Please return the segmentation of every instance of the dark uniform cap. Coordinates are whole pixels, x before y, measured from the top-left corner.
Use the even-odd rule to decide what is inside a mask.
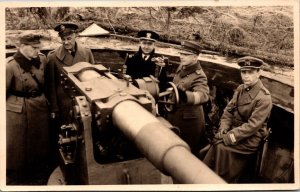
[[[60,37],[66,36],[76,32],[77,29],[79,28],[77,24],[70,22],[64,22],[57,24],[54,29],[56,31],[57,31]]]
[[[26,35],[25,35],[21,37],[20,36],[19,42],[20,40],[20,44],[31,45],[39,45],[41,42],[40,43],[41,35],[28,34]]]
[[[249,56],[244,56],[246,57],[239,58],[237,61],[237,62],[240,67],[240,69],[245,69],[249,68],[260,69],[261,66],[264,62],[260,59]]]
[[[138,32],[138,37],[141,39],[152,41],[155,41],[159,39],[159,34],[156,33],[156,32],[148,30],[142,30]]]
[[[190,41],[184,41],[181,43],[181,47],[179,52],[182,53],[188,54],[189,53],[196,54],[198,55],[200,53],[201,49],[201,47],[198,43]]]

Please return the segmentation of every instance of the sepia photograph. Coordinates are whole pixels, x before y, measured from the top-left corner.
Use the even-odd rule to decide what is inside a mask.
[[[299,0],[282,1],[278,0],[248,1],[221,0],[211,1],[129,1],[38,1],[0,2],[2,54],[1,87],[2,95],[0,145],[0,191],[125,191],[155,190],[162,191],[294,190],[300,190],[299,175]]]

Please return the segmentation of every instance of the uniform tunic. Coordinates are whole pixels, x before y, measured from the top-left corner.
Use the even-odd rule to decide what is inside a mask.
[[[144,77],[148,77],[151,75],[157,78],[161,82],[160,86],[161,85],[167,82],[167,78],[165,69],[164,66],[160,72],[158,67],[152,59],[152,58],[156,57],[154,49],[146,59],[143,58],[142,50],[139,47],[139,51],[134,54],[133,56],[129,55],[125,63],[127,67],[127,69],[126,74],[130,75],[133,79],[141,79]]]
[[[65,66],[71,66],[76,63],[81,62],[88,62],[94,65],[94,59],[91,50],[87,48],[81,46],[80,44],[76,43],[76,51],[74,56],[67,50],[62,46],[58,47],[56,50],[49,52],[48,57],[48,63],[47,67],[46,76],[47,93],[50,103],[52,113],[59,113],[63,124],[68,122],[69,116],[69,112],[72,108],[72,101],[70,97],[65,93],[60,83],[60,69]]]
[[[187,102],[180,101],[176,107],[175,111],[167,114],[167,119],[172,124],[180,129],[181,133],[181,138],[189,144],[193,153],[197,154],[204,143],[205,125],[204,111],[203,110],[202,104],[208,101],[209,97],[209,88],[207,84],[207,78],[201,67],[200,63],[198,62],[188,66],[179,66],[174,77],[173,81],[177,86],[179,85],[183,86],[186,90]]]
[[[138,52],[137,52],[132,56],[129,55],[127,59],[125,64],[127,67],[127,69],[126,74],[130,75],[132,78],[133,79],[139,79],[145,77],[149,77],[150,75],[154,75],[155,73],[156,64],[152,61],[151,60],[154,56],[154,51],[151,52],[149,56],[146,60],[143,57],[141,47]]]
[[[228,134],[233,134],[234,142],[229,145],[224,145],[224,143],[219,140],[209,150],[204,158],[204,162],[228,182],[236,182],[240,174],[247,162],[247,155],[255,153],[260,145],[262,140],[267,135],[267,120],[270,114],[272,107],[272,103],[271,96],[268,90],[263,85],[259,79],[256,84],[250,88],[245,89],[244,85],[240,85],[234,93],[233,97],[224,110],[220,123],[220,129],[224,129],[228,130]]]
[[[44,81],[44,70],[46,61],[46,57],[43,55],[39,55],[40,61],[36,60],[37,65],[34,65],[19,52],[17,52],[14,56],[7,59],[6,70],[6,121],[7,161],[7,170],[20,171],[25,168],[41,163],[48,158],[49,147],[48,144],[48,104],[44,94],[42,93],[34,97],[23,97],[12,94],[12,90],[17,92],[28,93],[37,90],[43,91]],[[33,79],[32,74],[36,76],[40,85]]]

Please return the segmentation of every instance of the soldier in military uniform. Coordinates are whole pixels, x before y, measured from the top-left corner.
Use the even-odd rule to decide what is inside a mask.
[[[140,79],[144,77],[148,77],[151,75],[157,78],[162,82],[165,82],[166,80],[165,64],[163,59],[160,57],[156,57],[155,50],[155,42],[159,39],[159,35],[156,32],[148,30],[142,30],[138,32],[138,35],[140,39],[140,43],[139,50],[133,55],[129,55],[126,60],[125,64],[127,68],[126,74],[130,75],[133,79]]]
[[[220,121],[220,126],[217,133],[214,138],[212,145],[205,156],[204,161],[207,165],[228,182],[232,183],[237,182],[242,171],[246,165],[248,156],[247,155],[255,153],[267,133],[267,121],[272,108],[272,102],[270,93],[263,85],[259,78],[260,74],[260,68],[263,63],[263,61],[259,59],[247,56],[239,59],[237,62],[240,67],[241,75],[243,82],[236,90],[233,97],[224,110],[223,114]]]
[[[41,167],[49,157],[48,130],[48,103],[44,93],[44,71],[47,60],[45,56],[39,52],[40,44],[40,36],[29,34],[21,37],[18,51],[11,57],[7,58],[6,71],[6,134],[7,149],[6,153],[7,157],[7,184],[11,184],[17,175],[19,176],[26,171],[30,170],[32,172]]]
[[[59,24],[54,28],[58,33],[62,41],[62,45],[48,54],[48,62],[46,74],[47,88],[48,88],[47,93],[50,102],[51,110],[51,117],[54,118],[59,114],[62,121],[62,125],[66,123],[69,116],[69,113],[72,108],[71,98],[69,98],[67,94],[65,94],[61,84],[60,83],[60,70],[65,66],[71,66],[76,63],[81,62],[88,62],[94,64],[94,59],[91,50],[81,45],[76,41],[78,25],[74,23],[68,22],[64,22]]]
[[[184,41],[182,44],[180,54],[181,65],[178,68],[174,77],[173,82],[177,86],[179,93],[179,104],[177,104],[175,111],[167,114],[167,119],[172,124],[180,129],[180,134],[182,139],[188,143],[191,148],[193,154],[197,155],[200,149],[206,142],[205,135],[205,120],[203,108],[202,104],[206,103],[209,99],[209,88],[207,84],[207,78],[198,60],[198,56],[200,52],[201,48],[197,43],[188,41]]]

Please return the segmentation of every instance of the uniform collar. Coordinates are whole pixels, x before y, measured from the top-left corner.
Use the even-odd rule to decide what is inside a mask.
[[[247,88],[246,87],[245,91],[248,92],[252,100],[253,99],[254,99],[262,87],[263,85],[260,79],[258,79],[258,81],[252,86],[248,88],[251,88],[247,91],[246,89],[249,89]]]
[[[30,60],[23,55],[20,51],[17,51],[13,56],[16,61],[24,71],[29,72],[32,66],[37,67],[35,68],[39,69],[40,65],[41,64],[40,59],[39,57],[35,58],[33,58]]]
[[[239,97],[238,101],[239,105],[244,105],[252,102],[255,97],[256,97],[263,86],[262,82],[259,80],[258,79],[257,83],[252,86],[249,91],[246,91],[243,84],[238,87],[237,89]]]
[[[139,49],[137,53],[144,61],[143,57],[143,53],[141,49],[141,47],[139,47]],[[152,58],[155,52],[155,49],[153,49],[153,51],[149,54],[149,58],[146,59],[148,60],[150,58]]]
[[[63,45],[61,46],[57,49],[55,55],[56,53],[56,56],[59,60],[64,61],[64,60],[66,56],[67,55],[71,55],[71,53],[67,50],[65,49]],[[77,48],[76,53],[74,59],[78,57],[83,58],[84,58],[84,47],[83,47],[78,43],[76,41],[76,46]],[[69,61],[65,64],[71,64],[73,63],[69,63]]]
[[[142,53],[142,57],[145,61],[149,59],[150,55],[147,55]]]
[[[182,66],[182,65],[178,68],[177,73],[181,74],[180,75],[180,77],[183,77],[194,72],[199,69],[201,69],[201,66],[199,62],[196,62],[196,63],[186,66]]]

